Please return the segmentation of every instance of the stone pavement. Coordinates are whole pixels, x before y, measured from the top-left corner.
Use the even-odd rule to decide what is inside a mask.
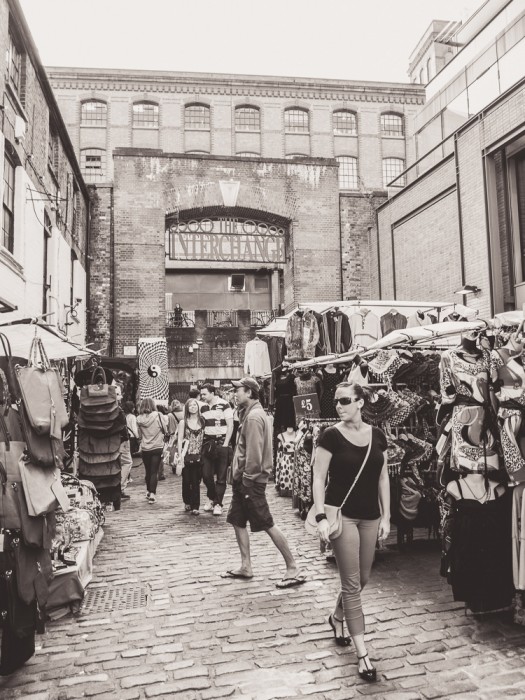
[[[186,515],[181,508],[180,479],[169,473],[159,488],[160,499],[154,506],[145,502],[141,467],[133,470],[132,500],[125,503],[121,512],[108,513],[104,537],[95,561],[95,573],[82,614],[49,623],[47,635],[37,637],[38,653],[25,667],[8,679],[0,680],[0,699],[59,700],[82,697],[117,700],[144,698],[175,698],[179,700],[202,700],[231,697],[246,700],[297,698],[344,700],[365,696],[395,700],[525,697],[525,628],[511,624],[508,614],[477,619],[466,615],[462,606],[453,602],[448,585],[439,577],[439,553],[435,543],[417,542],[409,552],[390,551],[379,554],[364,600],[371,656],[379,669],[380,682],[368,686],[357,677],[354,652],[336,647],[326,621],[337,592],[336,567],[325,562],[288,500],[278,498],[270,484],[270,502],[276,521],[284,528],[308,575],[308,584],[284,592],[274,587],[284,570],[279,556],[264,533],[251,538],[256,578],[248,582],[221,579],[219,574],[239,561],[233,532],[222,517]]]

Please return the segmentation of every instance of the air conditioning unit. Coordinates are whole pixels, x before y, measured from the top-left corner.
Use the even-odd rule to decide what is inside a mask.
[[[241,292],[245,291],[245,274],[232,274],[229,278],[228,291],[237,292]]]
[[[24,139],[26,132],[26,122],[23,118],[18,115],[15,115],[14,133],[15,139],[18,142]]]

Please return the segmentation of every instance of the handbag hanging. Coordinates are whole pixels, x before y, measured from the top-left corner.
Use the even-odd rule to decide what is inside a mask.
[[[342,509],[355,487],[359,479],[368,460],[371,450],[373,438],[373,433],[371,427],[370,438],[366,454],[360,469],[343,501],[339,507],[324,504],[324,512],[329,523],[329,536],[331,540],[337,539],[342,534]],[[315,503],[309,510],[305,523],[305,529],[310,535],[318,536],[318,531],[316,517],[317,513]]]
[[[106,407],[112,403],[117,404],[116,386],[106,384],[106,375],[104,370],[100,365],[94,368],[91,378],[91,383],[81,388],[80,401],[81,406],[96,406],[105,405]]]

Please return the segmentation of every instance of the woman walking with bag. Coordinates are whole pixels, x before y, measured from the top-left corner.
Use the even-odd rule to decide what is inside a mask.
[[[149,397],[141,401],[139,405],[139,414],[137,418],[137,425],[141,437],[142,457],[144,463],[146,476],[147,498],[150,503],[156,502],[156,493],[160,466],[165,442],[164,437],[167,433],[168,423],[167,417],[157,411],[155,401]]]
[[[198,400],[190,399],[185,403],[184,416],[178,427],[178,451],[182,469],[182,493],[185,510],[199,516],[200,502],[200,489],[202,462],[202,450],[205,421],[201,415]]]
[[[386,456],[387,442],[384,434],[380,429],[364,424],[360,411],[368,399],[362,385],[345,381],[337,386],[334,401],[340,422],[326,430],[319,439],[315,457],[313,490],[314,506],[309,516],[309,523],[313,520],[322,544],[332,544],[341,580],[341,590],[334,612],[328,619],[338,645],[348,646],[351,640],[343,634],[345,621],[356,650],[359,676],[365,681],[376,681],[377,674],[368,657],[364,638],[365,624],[361,603],[361,591],[368,581],[372,567],[377,539],[386,539],[390,530],[390,493]],[[328,475],[328,485],[325,490]]]

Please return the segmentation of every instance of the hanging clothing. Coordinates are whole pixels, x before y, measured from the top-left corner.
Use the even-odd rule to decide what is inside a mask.
[[[294,474],[292,490],[293,506],[299,509],[300,514],[306,516],[307,513],[313,502],[312,491],[312,464],[311,466],[313,447],[313,433],[312,429],[308,428],[300,434],[296,442],[294,456]]]
[[[292,397],[296,395],[296,388],[293,375],[284,373],[279,370],[273,372],[274,382],[275,408],[274,422],[276,430],[280,431],[288,427],[295,427],[296,424],[295,411]]]
[[[431,317],[427,312],[420,312],[418,311],[410,316],[408,319],[408,328],[414,328],[414,327],[430,325],[434,322]]]
[[[378,340],[381,336],[380,319],[367,308],[361,308],[358,312],[353,314],[349,319],[349,323],[351,331],[354,347],[368,347]]]
[[[313,311],[309,310],[297,310],[288,318],[285,340],[289,360],[299,360],[312,359],[315,355],[315,349],[319,341],[320,336],[318,324],[316,317]]]
[[[267,344],[269,355],[271,368],[273,369],[282,364],[282,361],[285,354],[285,349],[284,338],[273,336],[264,336],[261,340]]]
[[[440,367],[442,406],[453,405],[452,411],[450,437],[451,441],[451,452],[450,469],[457,471],[481,472],[499,469],[499,459],[496,449],[496,437],[497,427],[491,419],[492,413],[489,391],[489,385],[491,360],[489,352],[482,350],[478,356],[468,356],[461,347],[443,352]]]
[[[513,490],[512,523],[513,584],[516,589],[521,591],[525,590],[525,500],[523,496],[525,489],[525,484],[518,484]]]
[[[407,317],[400,313],[394,310],[392,310],[383,315],[380,320],[382,336],[384,336],[393,331],[403,329],[407,327]]]
[[[326,369],[322,369],[322,379],[321,377],[323,391],[321,397],[320,403],[321,409],[321,418],[337,418],[337,412],[334,403],[334,399],[337,386],[342,380],[342,374],[337,370],[332,373],[328,372]]]
[[[450,549],[448,553],[449,567],[449,580],[452,586],[454,600],[465,602],[472,612],[479,613],[508,607],[512,603],[513,589],[512,564],[511,491],[507,490],[505,494],[485,503],[472,499],[465,498],[459,479],[457,483],[461,498],[454,501],[453,508]]]
[[[368,375],[368,364],[366,363],[366,370],[364,376],[360,365],[355,365],[349,372],[346,381],[356,383],[362,386],[368,386],[369,382]]]
[[[322,324],[325,343],[326,354],[330,354],[334,353],[339,354],[348,351],[352,343],[352,335],[348,317],[342,312],[338,310],[328,310],[322,317]]]
[[[301,376],[301,375],[295,378],[296,395],[317,394],[319,398],[321,395],[321,380],[316,374],[306,374]]]
[[[269,350],[267,344],[257,337],[245,344],[244,374],[253,376],[260,377],[270,374],[272,369],[270,359]]]
[[[498,420],[500,427],[500,439],[503,452],[503,459],[506,470],[513,482],[518,483],[525,481],[525,369],[521,353],[521,348],[516,348],[511,340],[505,347],[492,351],[491,355],[492,363],[492,377],[497,388],[496,395],[499,401]]]
[[[278,434],[277,441],[276,468],[275,471],[275,486],[280,496],[291,496],[293,481],[294,459],[296,432],[291,437],[285,432]]]

